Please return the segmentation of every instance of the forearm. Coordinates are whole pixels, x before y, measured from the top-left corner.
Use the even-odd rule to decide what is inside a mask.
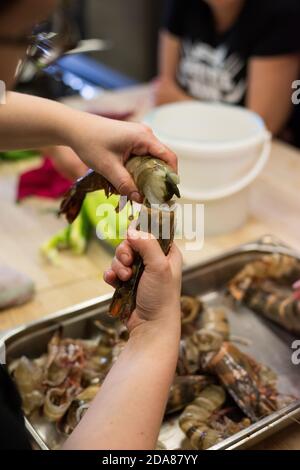
[[[180,59],[180,55],[181,43],[180,39],[166,31],[162,31],[160,34],[159,51],[159,77],[156,89],[156,104],[164,104],[172,102],[188,100],[192,98],[188,95],[180,88],[176,82],[176,75],[178,66]]]
[[[264,120],[268,129],[275,135],[276,135],[284,128],[292,110],[292,102],[291,97],[293,81],[298,77],[299,65],[299,60],[298,55],[290,55],[259,58],[254,58],[250,61],[248,75],[248,88],[246,100],[246,106],[250,109],[258,113]]]
[[[262,103],[257,102],[249,104],[248,108],[261,116],[267,128],[275,138],[284,129],[286,125],[292,110],[292,103],[289,103],[289,97],[287,97],[286,103],[280,102],[274,111],[274,100],[270,99],[269,104],[268,102]]]
[[[65,444],[64,449],[154,449],[156,443],[168,396],[169,389],[173,379],[177,361],[180,333],[180,325],[175,323],[163,329],[153,321],[153,325],[143,324],[134,331],[121,355],[105,379],[100,391],[82,420]]]
[[[292,105],[291,98],[288,93],[282,93],[280,98],[275,98],[277,94],[268,93],[264,92],[264,97],[263,94],[263,90],[261,90],[261,94],[256,94],[254,97],[252,93],[249,97],[246,104],[248,108],[261,116],[264,121],[267,128],[272,134],[274,136],[278,135],[283,129],[286,124],[292,109]],[[276,105],[274,108],[274,103],[276,100]],[[262,99],[258,98],[263,95]]]
[[[174,80],[166,79],[161,77],[158,82],[155,92],[155,100],[157,105],[167,104],[172,102],[185,101],[192,100],[193,98],[180,88]]]
[[[80,119],[79,113],[57,102],[31,96],[10,92],[6,94],[6,104],[0,106],[0,151],[45,147],[51,145],[69,145],[71,129],[70,128],[76,121]]]

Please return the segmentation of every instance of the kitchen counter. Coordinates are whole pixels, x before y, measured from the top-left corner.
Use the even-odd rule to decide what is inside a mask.
[[[86,255],[77,257],[66,253],[61,255],[59,266],[49,265],[39,254],[39,245],[65,225],[64,221],[56,218],[53,212],[59,203],[33,198],[17,206],[14,202],[16,184],[19,173],[37,165],[38,159],[20,163],[0,163],[0,212],[1,216],[0,243],[0,263],[9,265],[28,274],[35,281],[36,293],[34,300],[24,306],[7,310],[0,313],[0,330],[8,329],[43,317],[60,309],[112,291],[102,280],[103,272],[109,265],[114,252],[96,240],[91,241]],[[198,252],[186,252],[183,242],[179,243],[186,265],[195,263],[224,251],[242,243],[257,239],[266,234],[272,234],[291,246],[300,251],[300,151],[275,140],[272,145],[271,157],[263,172],[253,185],[251,197],[251,215],[246,225],[233,233],[215,237],[206,238],[202,250]],[[127,111],[138,107],[137,120],[151,105],[151,94],[148,87],[142,86],[119,92],[101,94],[97,99],[87,103],[77,99],[68,99],[69,104],[78,108],[95,109],[102,111]],[[300,449],[300,424],[294,423],[289,427],[255,448],[263,449]]]

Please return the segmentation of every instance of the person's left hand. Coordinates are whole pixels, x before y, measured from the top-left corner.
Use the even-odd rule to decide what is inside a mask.
[[[151,327],[154,323],[162,328],[169,330],[174,327],[178,330],[181,320],[180,298],[182,263],[182,256],[177,246],[173,244],[168,255],[165,256],[158,242],[151,234],[147,234],[130,228],[128,231],[128,238],[121,243],[118,247],[110,269],[105,272],[104,279],[110,285],[115,286],[117,279],[124,281],[129,280],[132,275],[132,264],[134,260],[134,253],[137,252],[142,257],[145,268],[138,285],[136,301],[136,307],[127,323],[127,326],[130,333],[141,325]]]
[[[95,116],[88,114],[83,118],[83,113],[80,113],[80,115],[74,124],[74,118],[69,125],[69,144],[87,166],[93,169],[105,177],[116,189],[121,195],[125,195],[129,198],[137,202],[142,202],[142,198],[132,178],[126,169],[124,165],[130,156],[136,155],[157,157],[164,161],[177,171],[177,158],[175,154],[157,139],[149,128],[139,123],[124,122]]]
[[[56,170],[66,178],[72,181],[77,179],[82,176],[86,173],[88,169],[87,167],[70,147],[60,146],[55,146],[51,147],[43,148],[43,153],[48,155],[51,159]]]

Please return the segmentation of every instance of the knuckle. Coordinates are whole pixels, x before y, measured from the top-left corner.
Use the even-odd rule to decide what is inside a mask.
[[[114,270],[115,270],[116,260],[116,258],[114,257],[111,262],[111,269]]]
[[[125,245],[123,241],[116,249],[116,257],[118,258],[123,254],[125,250]]]
[[[153,134],[153,132],[151,128],[145,124],[140,124],[140,130],[148,135],[151,134]]]
[[[154,234],[150,233],[152,232],[147,233],[149,232],[144,232],[148,234],[148,238],[152,241],[153,241],[154,244],[158,243],[157,239]]]
[[[117,258],[117,256],[114,256],[114,257],[112,261],[112,268],[114,271],[118,270],[120,266],[120,262]]]
[[[156,239],[154,235],[153,234],[146,231],[140,230],[137,231],[137,236],[142,242],[144,244],[150,247],[151,248],[153,248],[155,243],[156,243]],[[149,244],[150,242],[150,246]]]

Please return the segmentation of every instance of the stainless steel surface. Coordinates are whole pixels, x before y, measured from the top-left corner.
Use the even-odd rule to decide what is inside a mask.
[[[244,264],[257,258],[264,254],[277,252],[291,255],[300,259],[300,255],[291,250],[270,236],[265,236],[262,240],[244,245],[223,255],[210,260],[200,265],[195,266],[184,271],[183,280],[183,293],[202,297],[204,301],[212,305],[221,304],[225,307],[228,313],[232,334],[249,340],[247,345],[237,345],[258,360],[272,367],[277,373],[279,377],[279,389],[281,393],[299,397],[300,383],[300,366],[293,365],[291,359],[292,352],[291,345],[295,337],[263,318],[255,314],[245,307],[233,308],[223,294],[226,283]],[[45,320],[39,321],[7,333],[3,337],[6,347],[8,361],[25,354],[30,357],[36,357],[44,352],[47,344],[58,324],[63,326],[65,336],[88,338],[97,336],[97,330],[93,324],[94,320],[101,317],[102,321],[113,323],[106,315],[109,299],[109,295],[92,300],[56,314]],[[245,430],[231,437],[212,447],[211,450],[224,449],[239,449],[251,446],[300,418],[300,400],[299,400],[252,425]],[[55,448],[61,444],[63,440],[61,435],[57,434],[54,426],[46,421],[41,417],[36,415],[26,422],[27,427],[35,443],[42,449]],[[163,442],[168,449],[175,449],[182,446],[183,435],[177,424],[176,418],[166,420],[162,427],[159,440]]]

